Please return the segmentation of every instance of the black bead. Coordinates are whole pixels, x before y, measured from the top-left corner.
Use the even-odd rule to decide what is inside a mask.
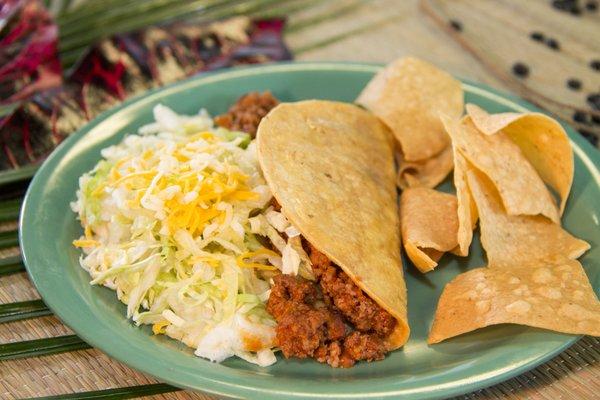
[[[546,45],[552,49],[557,50],[561,49],[560,48],[560,46],[557,40],[552,38],[550,38],[546,40]]]
[[[530,38],[535,41],[542,42],[544,41],[545,37],[543,33],[539,32],[535,31],[537,32],[533,32],[530,34]]]
[[[521,62],[518,62],[513,65],[512,70],[515,75],[519,77],[524,78],[528,76],[529,74],[529,67],[525,64]]]
[[[590,65],[591,68],[597,71],[600,71],[600,60],[592,60],[589,65]]]
[[[585,113],[581,111],[576,111],[573,115],[573,120],[577,122],[587,124],[588,122],[586,113]]]
[[[582,86],[581,81],[577,79],[573,78],[571,78],[567,80],[567,85],[570,89],[575,90],[580,90]]]
[[[586,99],[587,101],[591,106],[593,108],[597,110],[600,110],[600,93],[594,93],[589,95],[588,95]]]
[[[462,23],[456,20],[450,20],[450,25],[454,30],[459,32],[462,31]]]
[[[596,11],[598,7],[598,5],[596,1],[588,1],[585,5],[586,10],[591,11]]]
[[[600,116],[596,115],[592,115],[591,118],[592,123],[597,124],[595,125],[600,125]]]

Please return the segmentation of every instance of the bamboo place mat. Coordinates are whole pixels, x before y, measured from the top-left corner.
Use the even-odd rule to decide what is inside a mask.
[[[564,80],[533,74],[526,83],[506,73],[512,61],[497,54],[496,71],[480,61],[490,49],[470,29],[482,14],[489,15],[489,2],[503,8],[495,14],[504,19],[512,14],[510,32],[522,32],[523,39],[511,37],[511,43],[529,45],[528,36],[531,29],[543,29],[560,37],[562,45],[572,42],[581,65],[598,56],[600,26],[597,22],[591,36],[582,37],[579,42],[560,29],[550,30],[548,20],[561,26],[574,26],[585,31],[591,19],[598,18],[598,14],[588,13],[582,16],[568,10],[557,10],[552,1],[484,0],[459,1],[345,0],[315,4],[316,0],[299,0],[300,8],[289,18],[286,39],[298,60],[341,60],[375,62],[386,62],[403,55],[411,54],[433,62],[451,73],[516,93],[570,120],[573,110],[582,110],[590,116],[597,115],[584,101],[589,91],[600,89],[600,74],[580,73],[586,90],[564,96]],[[39,357],[27,357],[0,361],[0,399],[55,396],[78,393],[75,398],[125,398],[146,395],[153,399],[215,399],[208,395],[178,390],[132,369],[81,343],[70,330],[47,312],[41,302],[29,303],[29,315],[36,318],[1,323],[0,328],[0,345],[45,338],[62,337],[50,351],[71,350]],[[585,336],[570,348],[550,361],[531,371],[492,387],[463,396],[456,399],[600,399],[600,339]],[[38,294],[23,271],[0,277],[0,307],[13,303],[40,299]],[[547,71],[555,56],[562,57],[560,62],[570,64],[564,57],[568,52],[557,53],[552,50],[533,48],[537,57],[529,62],[532,70]],[[597,124],[577,123],[576,128],[590,131],[590,141],[594,141]],[[0,243],[4,232],[16,230],[16,222],[0,223]],[[19,255],[18,248],[0,250],[0,258]],[[489,29],[498,29],[498,21],[489,21]],[[575,3],[584,12],[587,1]],[[499,37],[503,32],[491,32]]]

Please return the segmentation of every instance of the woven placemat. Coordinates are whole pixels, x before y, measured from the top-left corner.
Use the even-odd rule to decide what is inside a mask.
[[[418,0],[376,0],[372,1],[352,0],[340,0],[300,12],[288,22],[292,28],[285,38],[299,60],[337,60],[387,62],[399,56],[410,54],[429,60],[452,73],[506,89],[507,85],[488,71],[471,55],[419,11]],[[0,361],[0,399],[12,399],[108,389],[158,383],[155,379],[138,372],[94,349],[88,349],[35,358]],[[600,339],[585,336],[573,346],[550,361],[531,371],[492,387],[460,397],[456,399],[537,399],[541,400],[600,399]],[[53,316],[38,318],[0,325],[0,344],[70,334],[74,333]],[[0,278],[0,304],[36,299],[40,297],[24,272]],[[154,399],[214,399],[210,395],[183,391],[146,397]],[[0,252],[0,256],[19,254],[17,248]],[[0,225],[0,231],[12,229],[17,224]],[[335,20],[318,17],[335,13]],[[550,3],[544,0],[532,0],[538,3]]]

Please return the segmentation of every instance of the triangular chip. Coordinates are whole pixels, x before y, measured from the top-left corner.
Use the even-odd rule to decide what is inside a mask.
[[[452,139],[453,146],[464,155],[466,159],[490,178],[500,193],[504,206],[509,215],[543,215],[558,224],[560,220],[559,212],[551,195],[540,177],[515,143],[502,132],[492,135],[485,135],[478,130],[467,115],[459,122],[443,116],[443,120],[447,130]]]
[[[354,105],[329,101],[310,100],[293,103],[283,103],[272,110],[260,123],[257,135],[258,158],[266,180],[281,207],[281,211],[309,242],[336,264],[372,299],[397,319],[395,331],[388,339],[388,349],[396,349],[408,340],[407,297],[400,255],[400,233],[392,142],[390,133],[386,126],[370,113]]]
[[[457,215],[457,201],[455,196],[426,188],[410,188],[403,191],[400,202],[400,215],[402,238],[403,245],[410,259],[421,272],[427,272],[432,270],[437,266],[437,262],[443,253],[454,249],[457,245],[458,220]]]
[[[555,120],[541,113],[512,113],[490,114],[474,104],[467,104],[466,109],[474,125],[482,132],[487,135],[492,135],[501,131],[517,144],[525,156],[533,166],[544,181],[557,192],[561,199],[560,208],[561,215],[564,210],[573,179],[574,169],[573,152],[567,134],[561,125]]]
[[[404,161],[401,153],[399,153],[397,158],[399,167],[397,180],[397,184],[401,189],[405,189],[409,187],[420,187],[433,188],[443,181],[453,168],[452,146],[448,146],[434,157],[421,161]]]
[[[457,239],[458,247],[452,252],[459,256],[467,256],[469,253],[469,248],[472,241],[473,231],[478,219],[477,209],[468,186],[466,173],[468,169],[468,163],[462,154],[457,150],[453,148],[454,160],[455,165],[454,170],[454,183],[456,191],[457,201],[457,214],[458,224]]]
[[[430,159],[447,148],[450,142],[439,117],[440,113],[456,118],[460,117],[463,111],[463,94],[461,83],[449,74],[424,61],[411,57],[405,57],[392,62],[374,77],[363,90],[355,102],[370,110],[388,125],[399,142],[405,160],[409,162]]]
[[[489,266],[506,266],[536,264],[547,262],[555,262],[564,258],[576,259],[591,247],[588,243],[573,236],[558,225],[541,216],[512,216],[506,214],[497,191],[491,181],[479,171],[472,168],[467,172],[470,191],[477,206],[480,221],[481,241],[487,255]]]
[[[526,325],[566,333],[600,336],[600,304],[579,261],[566,259],[553,264],[543,263],[525,266],[518,264],[510,268],[478,268],[459,275],[446,286],[439,301],[434,320],[428,340],[430,344],[437,343],[449,338],[492,325],[508,323]]]

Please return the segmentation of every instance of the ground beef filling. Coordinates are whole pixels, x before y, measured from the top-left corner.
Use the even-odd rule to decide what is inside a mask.
[[[386,352],[384,340],[394,329],[396,322],[394,318],[367,296],[362,291],[344,272],[313,246],[304,241],[305,249],[311,260],[316,283],[301,278],[287,275],[276,275],[267,305],[267,309],[277,320],[276,335],[277,342],[285,357],[312,358],[335,367],[352,367],[357,360],[371,361],[383,359]]]
[[[280,102],[268,91],[263,93],[255,92],[251,92],[240,97],[233,106],[229,109],[227,113],[219,115],[214,118],[216,125],[232,130],[240,131],[249,133],[253,139],[256,134],[258,126],[262,118]]]

